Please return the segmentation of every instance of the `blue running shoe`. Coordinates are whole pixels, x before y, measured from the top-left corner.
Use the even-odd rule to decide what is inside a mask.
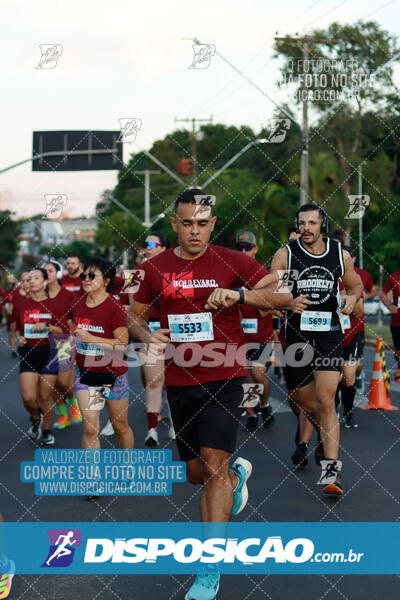
[[[15,573],[15,563],[11,560],[7,559],[6,563],[0,563],[0,598],[3,599],[7,598],[9,595],[11,590],[12,580]]]
[[[214,565],[209,565],[198,574],[194,583],[190,588],[185,597],[185,600],[215,600],[217,594],[219,589],[220,576],[217,567]]]
[[[234,463],[231,469],[237,476],[239,480],[236,488],[234,491],[234,497],[233,502],[232,515],[236,515],[240,513],[246,505],[248,500],[248,494],[247,481],[252,473],[252,466],[250,462],[244,458],[238,457]]]

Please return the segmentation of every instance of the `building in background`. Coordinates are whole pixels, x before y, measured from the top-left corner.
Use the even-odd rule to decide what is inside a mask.
[[[0,211],[4,211],[8,210],[8,211],[12,212],[13,208],[13,197],[12,193],[9,189],[5,189],[0,191]]]
[[[27,254],[38,255],[41,247],[46,246],[51,247],[59,245],[64,246],[76,241],[85,241],[90,243],[94,243],[98,222],[96,218],[83,218],[69,219],[68,218],[57,220],[35,218],[22,224],[21,228],[21,232],[18,238],[20,245],[20,253]]]

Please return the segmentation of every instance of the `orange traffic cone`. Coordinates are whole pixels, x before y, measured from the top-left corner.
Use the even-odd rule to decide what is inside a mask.
[[[398,408],[391,405],[390,400],[387,394],[385,383],[383,375],[381,358],[380,353],[380,347],[383,342],[382,338],[377,338],[376,349],[374,361],[373,372],[370,386],[369,401],[367,407],[361,407],[365,410],[377,409],[386,410],[398,410]]]

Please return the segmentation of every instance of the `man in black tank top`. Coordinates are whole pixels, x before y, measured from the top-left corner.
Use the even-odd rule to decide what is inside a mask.
[[[311,203],[302,206],[297,213],[296,222],[301,237],[290,242],[276,253],[271,266],[271,272],[280,271],[283,278],[288,280],[293,296],[303,309],[294,311],[287,311],[285,321],[286,349],[285,357],[288,389],[295,389],[299,405],[319,430],[323,448],[322,473],[318,483],[324,485],[324,493],[339,495],[343,494],[340,479],[341,463],[338,459],[339,437],[339,428],[334,399],[342,368],[344,320],[352,313],[355,305],[362,293],[362,286],[349,253],[343,249],[340,243],[326,237],[329,230],[329,219],[324,210],[317,204]],[[340,277],[346,289],[346,295],[340,297],[338,281]],[[304,444],[300,427],[300,444]]]

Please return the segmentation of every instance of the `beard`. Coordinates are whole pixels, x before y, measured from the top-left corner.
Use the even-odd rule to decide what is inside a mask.
[[[72,276],[76,275],[79,271],[80,267],[78,266],[77,268],[73,270],[69,269],[68,270],[70,276]]]
[[[319,238],[320,237],[320,233],[316,234],[308,234],[312,236],[313,237],[305,238],[303,233],[302,235],[301,233],[301,240],[304,245],[311,245],[315,243]]]

